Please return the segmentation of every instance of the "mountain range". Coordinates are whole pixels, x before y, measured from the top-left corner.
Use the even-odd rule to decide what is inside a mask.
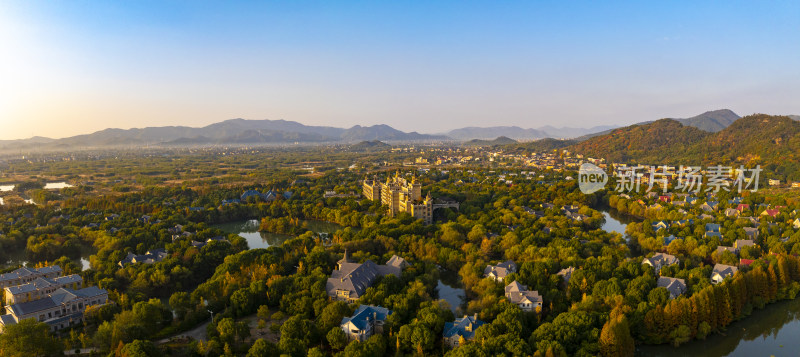
[[[140,146],[149,145],[170,146],[236,144],[248,145],[304,143],[356,143],[364,141],[441,141],[445,140],[466,141],[478,139],[470,145],[486,144],[493,145],[523,141],[540,140],[544,138],[576,138],[572,140],[549,139],[544,147],[566,146],[598,136],[606,135],[618,130],[615,126],[596,126],[589,128],[578,128],[546,126],[526,129],[516,126],[468,127],[452,130],[443,134],[423,134],[416,132],[404,132],[387,125],[361,126],[357,125],[350,128],[305,125],[294,121],[230,119],[203,127],[172,126],[123,129],[106,129],[92,133],[59,139],[36,137],[19,140],[0,140],[0,150],[24,150],[28,149],[55,150],[115,146]],[[739,118],[734,112],[724,109],[704,113],[694,117],[674,120],[684,126],[693,127],[704,132],[720,132]],[[656,122],[648,121],[636,125],[644,125]],[[796,120],[800,120],[799,116],[789,116]],[[494,141],[479,141],[501,139]]]
[[[634,125],[613,130],[609,133],[601,135],[567,146],[568,150],[596,158],[603,158],[610,162],[620,162],[659,165],[699,165],[703,166],[720,165],[759,165],[778,176],[795,180],[800,178],[800,122],[788,116],[774,116],[763,114],[755,114],[740,118],[721,130],[714,132],[704,131],[672,119],[663,119],[650,123]]]

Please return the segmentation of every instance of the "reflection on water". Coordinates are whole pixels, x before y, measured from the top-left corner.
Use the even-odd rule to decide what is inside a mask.
[[[624,215],[613,209],[606,208],[606,209],[599,210],[604,214],[605,222],[601,228],[608,232],[617,232],[624,236],[625,236],[625,230],[628,224],[637,221],[630,217]]]
[[[455,272],[444,270],[440,272],[440,279],[436,288],[438,298],[447,301],[453,313],[457,313],[458,310],[464,311],[466,300],[466,294],[461,283],[459,275]]]
[[[724,335],[714,333],[705,340],[691,342],[676,348],[669,345],[649,346],[645,345],[637,347],[637,355],[644,356],[661,356],[665,357],[682,356],[705,356],[709,357],[728,356],[797,356],[800,349],[800,298],[789,301],[785,301],[769,305],[762,310],[754,310],[750,316],[729,325]]]
[[[237,234],[246,240],[250,249],[265,248],[272,246],[279,246],[285,241],[295,236],[265,232],[258,232],[260,223],[258,219],[242,221],[213,225],[214,228],[217,228],[227,233]],[[317,233],[331,233],[343,228],[340,225],[328,222],[312,220],[302,220],[301,222],[306,224],[306,227],[310,230]]]

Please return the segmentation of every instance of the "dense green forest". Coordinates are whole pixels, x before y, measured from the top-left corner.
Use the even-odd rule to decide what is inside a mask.
[[[111,304],[87,310],[84,324],[51,335],[44,324],[29,322],[8,326],[0,338],[0,352],[15,356],[47,355],[87,347],[92,355],[131,356],[273,356],[346,356],[425,355],[470,356],[633,355],[636,344],[681,344],[706,337],[776,301],[795,298],[800,289],[800,234],[793,226],[800,203],[792,193],[722,193],[701,197],[691,206],[676,206],[642,194],[630,198],[605,189],[587,196],[579,191],[574,172],[545,169],[500,166],[503,162],[463,167],[400,170],[380,162],[403,162],[420,154],[388,151],[329,153],[321,149],[260,151],[229,156],[211,152],[154,157],[152,167],[139,166],[146,159],[136,156],[52,164],[18,163],[13,166],[35,184],[19,185],[21,195],[41,191],[41,182],[60,177],[76,184],[71,187],[47,191],[48,198],[38,204],[0,205],[0,258],[35,265],[60,264],[66,273],[79,273],[88,284],[108,290]],[[376,174],[380,180],[396,173],[417,179],[427,195],[452,198],[461,206],[436,210],[434,224],[426,225],[404,212],[391,218],[382,204],[359,197],[324,198],[325,192],[360,192],[362,178]],[[355,304],[333,300],[326,294],[326,282],[347,250],[352,262],[384,264],[395,254],[411,264],[398,276],[377,277]],[[391,311],[383,331],[361,342],[348,340],[339,324],[362,304],[385,307]],[[254,250],[243,237],[214,228],[216,224],[258,219],[259,230],[289,235],[282,243]],[[468,314],[486,323],[458,348],[451,348],[443,341],[444,325]],[[505,286],[515,280],[538,292],[543,299],[542,308],[526,312],[505,297]],[[716,249],[747,238],[754,221],[724,215],[724,209],[749,204],[746,213],[759,223],[754,244],[733,253]],[[601,229],[607,208],[631,218],[625,236]],[[157,247],[167,250],[167,258],[152,264],[118,264],[129,253],[142,254]],[[508,260],[519,267],[499,282],[483,277],[486,266]],[[454,276],[454,289],[463,289],[464,299],[457,307],[440,298],[439,284]],[[641,262],[656,253],[673,254],[680,262],[657,271]],[[710,281],[713,266],[718,263],[740,266],[736,274],[717,285]],[[669,290],[657,285],[661,275],[685,280],[686,291],[672,300]],[[312,231],[302,222],[310,220],[330,221],[342,227],[326,237]],[[253,196],[236,203],[222,204],[249,190],[278,193],[270,201]],[[722,239],[706,235],[705,224],[719,222]],[[705,201],[720,202],[715,211],[704,211],[699,207]],[[569,280],[557,273],[574,267]],[[773,216],[760,214],[770,207],[780,212]],[[670,223],[667,228],[653,229],[659,220]],[[88,256],[89,266],[81,268],[81,256]],[[753,261],[741,266],[739,258]],[[93,183],[80,180],[89,174]],[[12,263],[3,272],[18,268]]]

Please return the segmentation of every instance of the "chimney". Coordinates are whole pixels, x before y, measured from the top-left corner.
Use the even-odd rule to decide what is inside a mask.
[[[478,320],[478,313],[475,313],[473,317],[473,320],[476,321]]]

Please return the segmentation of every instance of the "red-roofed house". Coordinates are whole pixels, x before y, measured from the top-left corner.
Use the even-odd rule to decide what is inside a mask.
[[[745,210],[749,210],[750,208],[749,204],[739,204],[736,209],[737,210],[741,212],[743,212]]]
[[[781,212],[777,209],[766,209],[760,214],[763,215],[768,215],[772,217],[775,217]]]
[[[748,266],[754,262],[756,260],[746,259],[740,259],[740,266]]]

